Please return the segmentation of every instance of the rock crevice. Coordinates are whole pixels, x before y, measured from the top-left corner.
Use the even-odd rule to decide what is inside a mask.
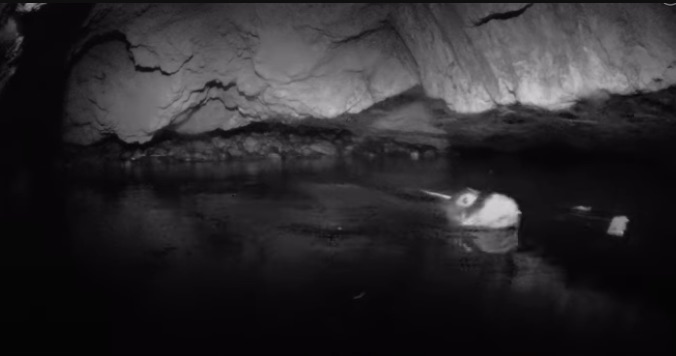
[[[527,10],[535,4],[530,3],[516,10],[503,12],[493,13],[476,21],[472,22],[474,26],[477,27],[481,26],[491,21],[496,20],[506,20],[514,18],[520,16]]]

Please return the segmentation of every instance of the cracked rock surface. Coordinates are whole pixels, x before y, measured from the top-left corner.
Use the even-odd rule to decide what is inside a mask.
[[[477,113],[503,105],[518,103],[552,109],[564,108],[599,92],[623,94],[664,89],[676,83],[676,9],[654,4],[262,4],[96,4],[85,25],[86,36],[74,46],[66,104],[65,139],[70,142],[88,145],[110,135],[129,143],[146,143],[163,128],[190,134],[238,128],[255,121],[282,120],[293,122],[308,118],[339,120],[419,85],[429,97],[442,99],[450,110],[461,113]],[[388,130],[430,132],[429,123],[408,120],[406,125],[387,124]]]

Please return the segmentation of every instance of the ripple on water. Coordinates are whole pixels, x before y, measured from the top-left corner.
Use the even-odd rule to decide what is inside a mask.
[[[529,350],[522,345],[550,342],[567,350],[581,351],[561,340],[582,340],[593,347],[614,338],[637,347],[649,339],[655,349],[668,344],[670,303],[660,305],[651,284],[642,292],[627,293],[613,282],[623,273],[628,284],[644,275],[656,284],[669,282],[671,275],[657,276],[648,267],[625,267],[618,256],[633,256],[632,261],[647,261],[673,267],[665,252],[653,247],[665,212],[655,198],[676,197],[668,179],[644,167],[627,167],[623,164],[574,165],[564,168],[533,164],[506,158],[480,160],[407,162],[396,160],[281,164],[211,164],[135,167],[74,180],[68,194],[74,249],[85,265],[97,266],[98,278],[110,278],[117,288],[135,290],[127,296],[143,315],[171,315],[175,318],[197,318],[207,315],[218,320],[251,311],[257,318],[235,319],[254,330],[317,333],[324,328],[346,336],[371,325],[379,330],[426,335],[417,325],[452,330],[469,341],[480,330],[489,339],[499,339],[507,350]],[[439,191],[452,191],[467,187],[505,193],[519,201],[525,220],[520,231],[462,232],[449,226],[437,204],[409,198],[396,192],[421,188]],[[607,212],[621,211],[632,219],[626,240],[609,239],[604,230],[561,215],[562,208],[586,204]],[[603,267],[614,260],[613,268]]]

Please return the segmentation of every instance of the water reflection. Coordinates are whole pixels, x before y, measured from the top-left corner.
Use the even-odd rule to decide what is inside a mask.
[[[511,252],[517,249],[518,245],[518,230],[514,229],[509,229],[505,230],[476,231],[471,232],[472,242],[476,248],[486,253],[495,254],[502,254]]]
[[[453,313],[458,322],[468,321],[497,332],[525,333],[539,329],[531,324],[545,323],[551,335],[568,332],[580,337],[597,333],[629,336],[647,320],[659,320],[659,308],[625,300],[593,285],[570,283],[567,267],[576,265],[576,258],[553,260],[548,257],[561,251],[584,251],[589,245],[560,240],[580,231],[551,228],[547,205],[561,203],[554,191],[524,193],[522,182],[511,186],[497,183],[493,190],[502,189],[527,203],[523,211],[527,223],[524,230],[454,231],[437,204],[405,198],[381,187],[426,188],[444,192],[458,188],[458,168],[443,161],[420,162],[400,161],[366,162],[311,161],[303,162],[258,162],[237,164],[147,165],[89,173],[74,178],[69,203],[74,249],[87,266],[99,266],[96,272],[114,279],[125,288],[134,285],[134,302],[142,312],[154,316],[170,313],[184,316],[233,314],[230,305],[256,310],[266,330],[290,328],[292,319],[334,328],[350,328],[351,317],[362,321],[378,308],[389,306],[404,324]],[[579,237],[603,246],[605,231]],[[600,203],[618,198],[596,192]],[[533,208],[533,202],[544,195],[550,198]],[[532,185],[545,186],[534,173]],[[521,247],[522,239],[539,250]],[[224,300],[238,300],[238,304],[226,304]],[[346,307],[350,312],[334,314]],[[585,184],[598,185],[593,178]],[[599,271],[587,270],[592,277]]]

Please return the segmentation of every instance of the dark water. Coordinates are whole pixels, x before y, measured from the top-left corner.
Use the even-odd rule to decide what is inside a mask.
[[[431,161],[387,160],[342,162],[330,161],[187,164],[144,163],[70,172],[66,184],[63,228],[68,234],[67,254],[74,262],[79,293],[65,288],[51,290],[54,300],[67,300],[52,327],[69,327],[52,350],[79,351],[95,354],[130,353],[239,354],[243,353],[292,354],[461,354],[488,352],[559,355],[673,353],[674,279],[673,202],[676,197],[672,174],[655,166],[634,161],[602,160],[555,164],[504,156],[483,156]],[[438,205],[397,193],[417,188],[449,192],[467,187],[501,192],[517,199],[524,217],[516,244],[463,234],[448,225]],[[624,214],[632,220],[623,239],[604,234],[611,216]],[[568,214],[568,208],[578,205],[591,206],[601,219],[585,219]]]

